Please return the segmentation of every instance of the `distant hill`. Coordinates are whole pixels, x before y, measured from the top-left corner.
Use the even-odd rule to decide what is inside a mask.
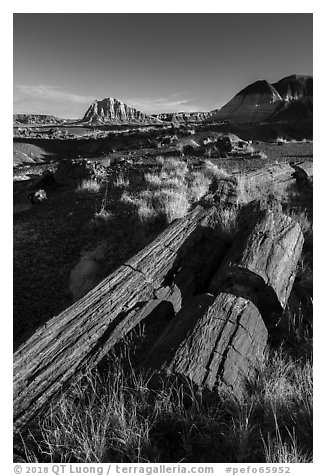
[[[289,101],[301,99],[311,99],[312,102],[313,94],[313,76],[296,75],[292,75],[282,79],[276,83],[273,84],[273,86],[284,100]]]
[[[89,107],[81,121],[85,123],[96,124],[123,124],[127,123],[140,124],[146,123],[147,124],[158,123],[162,122],[154,116],[144,114],[136,109],[125,104],[117,99],[109,97],[102,100],[95,100]]]
[[[313,88],[313,78],[309,76],[292,75],[284,78],[276,83],[271,84],[264,80],[257,81],[244,88],[216,113],[207,119],[208,122],[215,121],[227,120],[240,123],[247,122],[291,121],[310,119],[312,118]]]
[[[100,100],[95,100],[88,108],[82,119],[76,121],[60,119],[51,115],[33,114],[14,114],[14,125],[73,124],[106,125],[133,124],[137,125],[175,123],[191,124],[229,121],[235,123],[293,122],[307,120],[311,120],[313,115],[313,76],[291,75],[271,84],[265,80],[258,80],[244,88],[219,110],[213,110],[209,112],[186,112],[166,113],[151,115],[146,114],[114,98],[110,97]]]
[[[61,119],[51,115],[35,114],[14,114],[13,117],[14,125],[31,125],[36,124],[34,125],[43,124],[60,124],[66,120],[62,119]]]
[[[278,121],[287,122],[293,122],[311,119],[313,119],[313,104],[312,99],[306,98],[301,98],[293,100],[287,101],[282,101],[268,119],[269,122],[280,122]]]
[[[175,123],[198,123],[203,121],[207,119],[217,112],[217,110],[207,112],[188,112],[190,113],[183,112],[165,113],[157,114],[153,115],[158,119],[162,121],[170,122]]]

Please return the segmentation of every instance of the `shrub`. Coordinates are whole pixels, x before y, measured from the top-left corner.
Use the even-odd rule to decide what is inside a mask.
[[[221,152],[227,153],[232,151],[232,143],[229,137],[227,136],[223,136],[218,138],[217,143],[218,147]]]
[[[190,155],[194,154],[194,150],[195,150],[193,146],[189,145],[185,145],[185,147],[184,145],[182,151],[184,155]]]
[[[252,155],[255,153],[255,150],[253,146],[251,145],[247,145],[244,149],[245,152]]]

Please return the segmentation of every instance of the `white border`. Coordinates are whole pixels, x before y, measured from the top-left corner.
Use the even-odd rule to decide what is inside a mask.
[[[77,2],[58,0],[54,2],[14,0],[10,5],[2,5],[1,17],[2,73],[1,72],[2,94],[1,134],[6,146],[1,150],[2,192],[1,198],[3,223],[1,236],[2,240],[2,250],[5,256],[5,265],[3,269],[1,285],[2,297],[2,337],[0,362],[1,366],[2,387],[1,398],[2,422],[1,443],[3,474],[9,475],[13,474],[11,437],[12,431],[12,329],[11,321],[12,305],[10,297],[12,292],[12,209],[10,205],[12,198],[12,91],[13,80],[12,71],[12,13],[175,13],[314,13],[314,87],[315,91],[314,114],[314,172],[315,177],[314,192],[314,207],[315,231],[314,252],[315,256],[314,289],[315,304],[314,319],[314,378],[315,395],[314,410],[315,414],[314,463],[310,465],[295,465],[291,474],[323,474],[326,469],[322,467],[324,452],[325,415],[324,388],[325,370],[323,349],[325,348],[324,337],[326,315],[323,308],[324,281],[325,233],[324,223],[325,219],[325,165],[326,158],[324,137],[326,124],[324,103],[325,85],[324,65],[325,61],[325,42],[324,33],[326,22],[323,2],[311,1],[286,2],[277,0],[270,2],[252,1],[216,2],[203,0],[192,4],[188,1],[167,0],[163,3],[150,1],[118,2],[114,6],[111,2],[99,0],[95,2]],[[219,474],[218,465],[215,474]]]

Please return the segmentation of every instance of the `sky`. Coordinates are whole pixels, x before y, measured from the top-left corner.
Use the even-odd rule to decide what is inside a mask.
[[[114,97],[148,114],[164,112],[191,111],[207,111],[221,107],[243,88],[256,80],[265,79],[271,83],[291,74],[313,74],[313,15],[301,13],[230,14],[212,13],[150,14],[132,13],[70,13],[14,13],[13,18],[13,113],[51,114],[64,118],[81,118],[93,100]]]

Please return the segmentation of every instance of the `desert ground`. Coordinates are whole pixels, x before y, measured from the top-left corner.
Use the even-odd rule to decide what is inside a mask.
[[[311,462],[312,454],[312,140],[278,139],[258,140],[240,139],[236,134],[190,126],[181,129],[161,127],[98,131],[75,127],[62,134],[62,127],[47,127],[31,128],[14,141],[14,344],[17,393],[15,404],[15,461],[36,462]],[[46,199],[34,192],[45,190]],[[94,133],[97,139],[84,137]],[[214,363],[220,352],[222,360]]]

